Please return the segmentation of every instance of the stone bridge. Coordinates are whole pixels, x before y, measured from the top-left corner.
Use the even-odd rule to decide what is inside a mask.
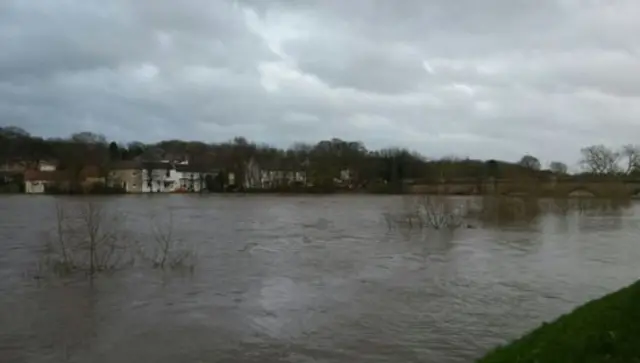
[[[424,194],[471,195],[496,194],[510,196],[525,196],[529,195],[540,197],[610,197],[629,197],[640,198],[640,180],[581,181],[577,180],[553,180],[538,182],[511,180],[489,180],[480,182],[468,181],[454,181],[442,183],[434,183],[410,185],[407,190],[411,193]]]

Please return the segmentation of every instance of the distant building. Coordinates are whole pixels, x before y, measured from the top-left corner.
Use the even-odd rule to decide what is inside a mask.
[[[38,162],[38,170],[43,171],[53,171],[57,170],[58,163],[56,161],[48,160],[42,160]]]
[[[343,181],[347,182],[352,180],[352,171],[349,169],[342,169],[344,170],[340,170],[340,180]]]
[[[179,187],[179,176],[173,163],[166,161],[160,161],[156,162],[152,161],[142,162],[141,168],[142,184],[142,193],[149,193],[158,192],[163,193],[176,191]]]
[[[266,163],[260,164],[253,159],[247,164],[245,171],[245,179],[244,184],[245,188],[258,189],[266,189],[275,188],[283,186],[290,186],[296,184],[306,184],[307,180],[307,173],[301,169],[303,167],[297,168],[282,166],[277,163]]]
[[[349,169],[341,169],[338,178],[334,178],[334,184],[341,187],[346,187],[351,188],[353,187],[354,179],[354,175],[355,177],[353,170]]]
[[[120,188],[127,193],[141,193],[143,190],[142,167],[142,163],[135,161],[122,161],[112,164],[109,172],[108,181],[108,186],[114,188]]]
[[[247,189],[257,189],[263,187],[262,183],[260,167],[254,158],[251,158],[247,164],[246,163],[245,169],[243,187]]]
[[[16,192],[20,191],[23,180],[23,174],[26,168],[26,163],[19,161],[14,161],[12,162],[8,162],[0,163],[0,192]]]
[[[40,171],[42,170],[28,170],[24,172],[25,193],[30,194],[36,194],[45,193],[51,190],[62,192],[74,191],[79,192],[86,192],[96,185],[105,183],[105,179],[101,174],[99,168],[92,166],[84,167],[76,176],[67,171],[51,170]],[[81,189],[76,190],[76,186]]]
[[[23,161],[15,160],[17,161],[9,161],[1,163],[0,164],[0,172],[7,173],[23,173],[27,168],[27,163]]]
[[[28,170],[24,173],[25,193],[30,194],[41,194],[46,192],[48,187],[53,185],[60,186],[64,184],[68,185],[68,176],[65,172],[55,171]]]
[[[184,192],[201,192],[207,188],[207,180],[212,178],[218,175],[218,171],[195,165],[190,165],[187,161],[173,162],[167,160],[155,162],[142,162],[140,165],[140,180],[142,184],[140,192],[145,193],[153,193],[157,192],[161,193]]]
[[[179,182],[177,191],[186,192],[200,192],[206,188],[206,173],[200,168],[186,164],[180,164],[175,166],[177,177]]]

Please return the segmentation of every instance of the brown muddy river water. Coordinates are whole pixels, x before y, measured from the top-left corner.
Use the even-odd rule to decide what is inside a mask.
[[[152,239],[147,217],[171,211],[174,236],[198,252],[194,272],[153,270],[145,260],[111,274],[100,274],[91,285],[84,276],[37,278],[46,234],[56,226],[55,203],[63,198],[43,196],[0,196],[0,362],[92,362],[129,363],[155,362],[471,362],[496,345],[501,344],[585,302],[634,282],[638,278],[640,253],[638,205],[618,210],[560,215],[542,212],[534,222],[462,229],[447,233],[387,229],[382,213],[402,206],[402,197],[382,196],[281,197],[271,196],[195,196],[171,195],[111,197],[98,200],[123,217],[122,226],[143,245]]]

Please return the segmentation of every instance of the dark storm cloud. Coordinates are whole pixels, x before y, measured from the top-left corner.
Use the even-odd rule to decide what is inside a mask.
[[[636,1],[569,0],[407,1],[366,0],[309,2],[280,0],[99,1],[95,0],[25,1],[1,1],[0,7],[0,124],[14,124],[46,136],[63,136],[79,130],[92,130],[120,140],[171,138],[219,140],[239,135],[280,145],[329,137],[359,139],[373,147],[396,145],[411,147],[432,156],[451,155],[514,159],[527,152],[547,160],[559,158],[572,163],[582,145],[597,143],[618,144],[633,142],[640,129],[640,109],[639,42],[634,39],[640,28],[636,19],[640,6]]]

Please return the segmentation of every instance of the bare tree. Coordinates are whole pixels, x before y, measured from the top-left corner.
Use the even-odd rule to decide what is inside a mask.
[[[540,160],[531,155],[525,155],[519,160],[518,164],[528,169],[533,170],[540,170],[541,166]]]
[[[54,238],[48,242],[46,252],[46,261],[57,274],[67,274],[79,271],[86,272],[89,277],[93,278],[97,273],[116,269],[124,265],[124,258],[127,253],[127,239],[121,227],[121,221],[117,214],[107,212],[102,205],[90,201],[75,206],[60,203],[56,203],[56,227],[53,233]]]
[[[455,229],[459,227],[463,224],[464,210],[461,206],[453,204],[451,199],[443,196],[423,196],[417,200],[416,207],[417,214],[429,227],[436,229],[441,229],[446,228],[451,229]]]
[[[629,144],[624,146],[623,146],[620,152],[621,158],[623,158],[625,163],[624,168],[624,174],[630,174],[640,169],[640,145],[635,145]]]
[[[151,216],[150,220],[152,221],[151,229],[154,245],[150,251],[143,250],[143,257],[147,260],[149,260],[154,268],[163,269],[169,268],[174,269],[185,268],[194,271],[196,255],[192,248],[189,247],[175,235],[173,215],[170,211],[166,220],[161,220],[156,216]]]
[[[80,227],[84,234],[78,246],[88,254],[87,258],[89,261],[88,271],[91,276],[100,271],[114,269],[118,264],[122,256],[121,252],[124,248],[117,229],[114,228],[118,221],[116,215],[108,215],[102,206],[92,202],[88,202],[80,206]]]
[[[558,174],[567,174],[568,170],[568,168],[566,164],[558,161],[553,161],[549,164],[549,168],[553,173]]]
[[[76,268],[73,251],[69,241],[71,233],[68,223],[67,213],[62,203],[58,202],[55,206],[55,215],[56,221],[55,228],[52,232],[50,237],[45,245],[44,256],[43,260],[39,262],[38,269],[38,277],[42,277],[46,266],[50,267],[56,273],[63,275],[73,272]]]
[[[453,199],[443,196],[424,195],[419,197],[411,197],[404,200],[404,207],[402,212],[398,214],[384,214],[388,228],[405,227],[410,228],[439,230],[444,229],[454,230],[464,225],[465,218],[467,213],[467,205],[463,203],[456,203]]]
[[[580,162],[585,170],[588,172],[601,175],[612,174],[619,172],[619,167],[618,163],[620,159],[620,153],[603,145],[594,145],[587,147],[581,149],[582,158]]]
[[[66,231],[67,229],[65,224],[66,218],[65,210],[61,203],[56,203],[56,240],[58,247],[60,250],[63,264],[68,267],[73,268],[75,264],[72,259],[72,256],[67,245],[66,236],[67,238]]]

